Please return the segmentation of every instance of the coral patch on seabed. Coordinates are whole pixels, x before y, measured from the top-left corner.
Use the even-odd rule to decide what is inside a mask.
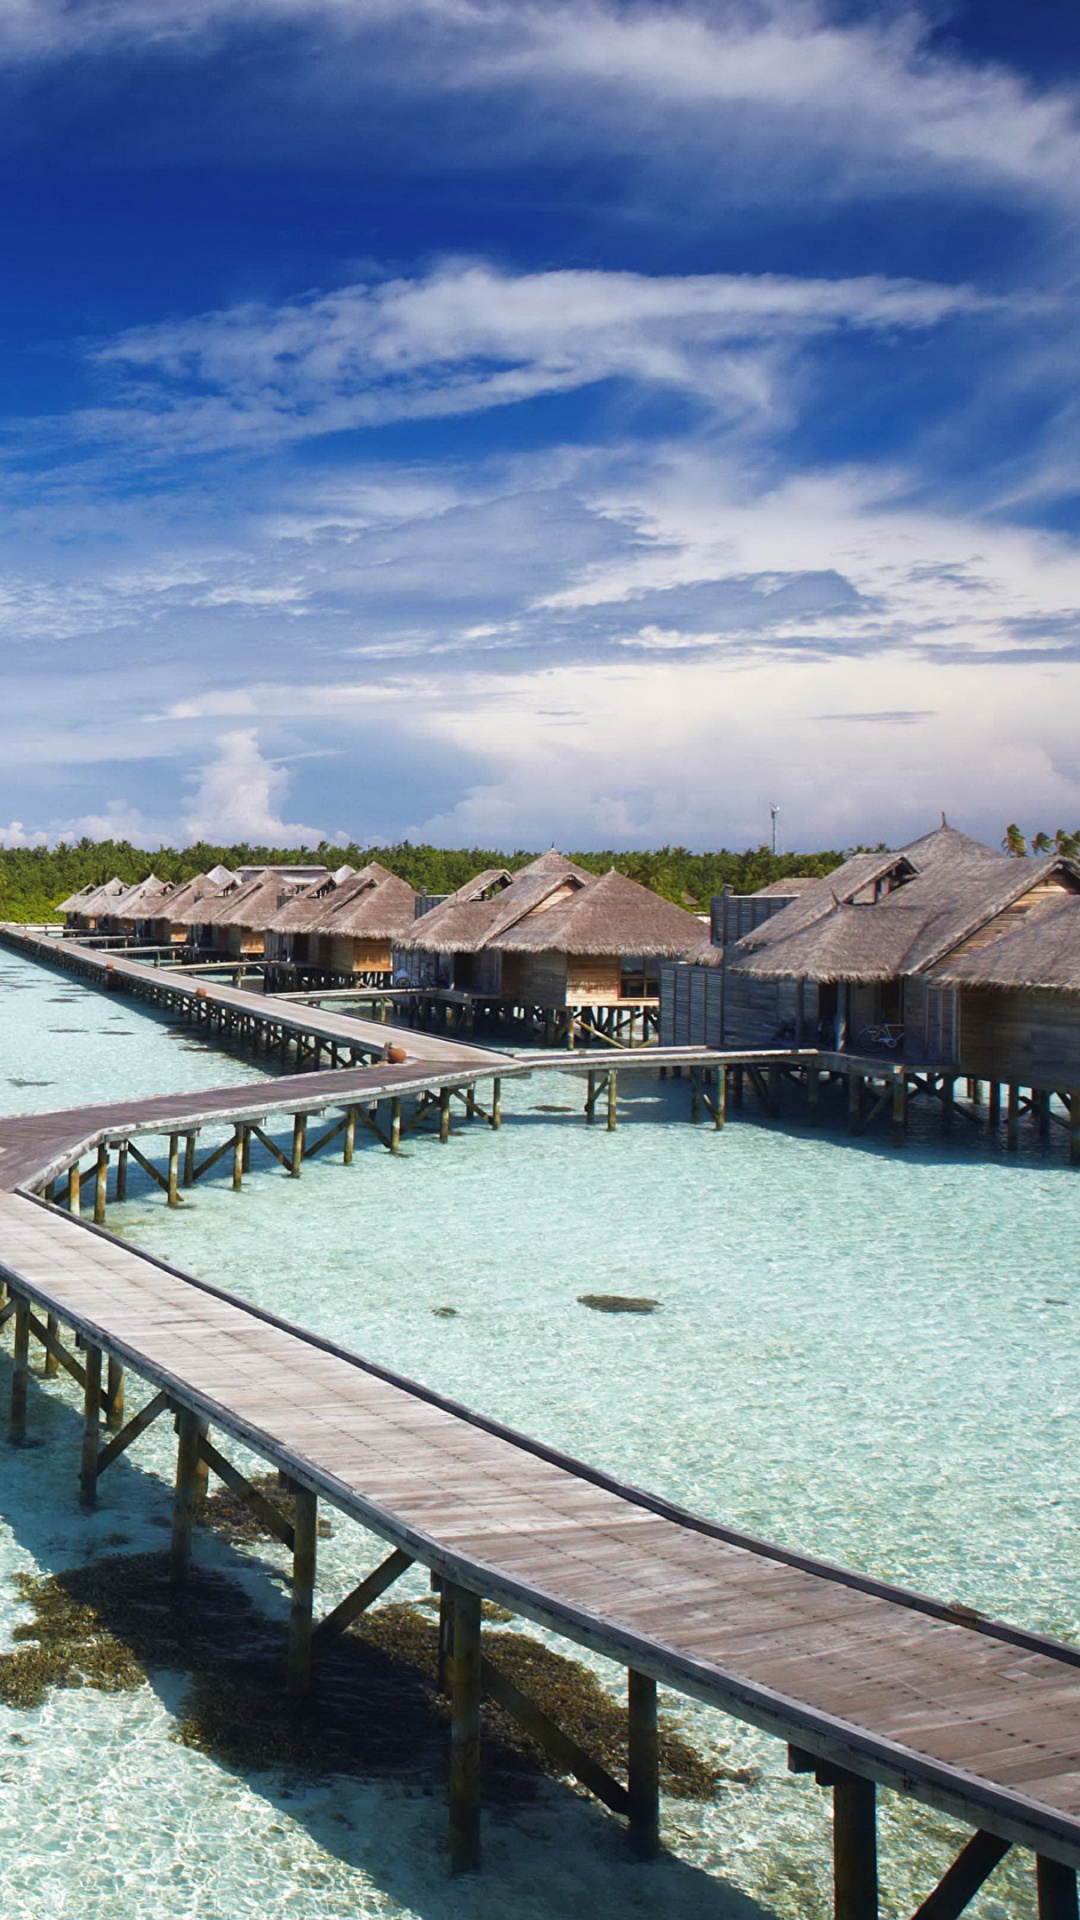
[[[610,1294],[587,1294],[578,1297],[578,1303],[598,1312],[617,1313],[650,1314],[661,1305],[658,1299],[642,1296],[625,1296]]]
[[[170,1586],[167,1555],[118,1555],[43,1579],[20,1575],[16,1588],[34,1616],[15,1629],[16,1650],[0,1656],[0,1701],[15,1708],[39,1708],[51,1688],[93,1687],[110,1693],[136,1689],[156,1670],[184,1671],[191,1676],[173,1737],[238,1772],[281,1766],[315,1777],[335,1772],[368,1779],[409,1778],[437,1792],[445,1782],[448,1704],[438,1690],[438,1624],[418,1606],[391,1603],[374,1609],[317,1658],[310,1701],[300,1708],[286,1698],[281,1628],[261,1616],[237,1584],[220,1574],[195,1569],[180,1594]],[[485,1635],[487,1657],[551,1718],[612,1771],[626,1771],[626,1711],[587,1668],[522,1633],[501,1631]],[[530,1799],[544,1776],[560,1777],[549,1757],[501,1708],[485,1705],[485,1795],[508,1804]],[[752,1774],[726,1771],[705,1759],[665,1717],[660,1742],[663,1785],[676,1798],[709,1798],[721,1783],[751,1784]],[[241,1524],[228,1507],[234,1496],[216,1494],[213,1518],[235,1537]],[[505,1609],[485,1602],[485,1619],[492,1624],[512,1619]],[[243,1530],[249,1539],[260,1533],[257,1521]],[[284,1518],[290,1502],[278,1493]]]

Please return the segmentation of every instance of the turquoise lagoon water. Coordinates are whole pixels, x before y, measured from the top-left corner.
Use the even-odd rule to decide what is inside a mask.
[[[1073,1638],[1080,1635],[1078,1496],[1080,1185],[1056,1142],[1007,1158],[962,1124],[945,1144],[932,1117],[917,1122],[908,1149],[737,1118],[722,1135],[688,1125],[686,1083],[631,1081],[618,1133],[583,1127],[580,1082],[549,1073],[505,1085],[505,1128],[461,1127],[447,1146],[415,1134],[397,1161],[372,1142],[348,1170],[332,1159],[309,1162],[299,1183],[259,1167],[239,1194],[208,1182],[175,1214],[137,1185],[109,1225],[188,1268],[623,1475],[750,1529]],[[163,1674],[135,1695],[57,1692],[38,1713],[0,1712],[0,1916],[133,1915],[405,1920],[563,1920],[563,1916],[825,1916],[829,1910],[827,1795],[786,1774],[780,1745],[677,1698],[669,1703],[696,1742],[754,1777],[701,1806],[674,1801],[665,1810],[671,1857],[646,1868],[626,1862],[617,1823],[571,1792],[553,1787],[525,1810],[488,1815],[484,1875],[462,1884],[444,1876],[440,1798],[390,1784],[232,1773],[169,1739],[183,1677]],[[10,1111],[257,1076],[130,1007],[7,957],[0,959],[0,1098]],[[52,1383],[31,1406],[38,1447],[2,1461],[0,1573],[65,1565],[91,1554],[161,1546],[172,1463],[169,1438],[157,1428],[104,1480],[97,1514],[77,1513],[74,1394]],[[883,1795],[884,1914],[911,1914],[956,1844],[947,1822]],[[202,1538],[199,1553],[236,1573],[270,1612],[283,1613],[282,1556]],[[331,1604],[378,1551],[356,1528],[338,1520],[320,1550],[320,1594]],[[1034,1911],[1024,1863],[993,1880],[971,1912],[988,1920]],[[578,1303],[583,1293],[645,1294],[660,1303],[649,1317],[599,1315]],[[9,1599],[0,1636],[22,1616]],[[0,1406],[9,1364],[0,1354]]]

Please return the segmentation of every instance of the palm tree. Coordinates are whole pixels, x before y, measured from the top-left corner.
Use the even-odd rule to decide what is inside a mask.
[[[1017,857],[1026,857],[1028,850],[1026,838],[1015,822],[1007,827],[1002,843],[1003,848],[1007,853]]]

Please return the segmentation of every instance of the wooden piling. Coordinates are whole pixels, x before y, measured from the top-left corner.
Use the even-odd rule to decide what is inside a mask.
[[[595,1124],[595,1110],[597,1095],[597,1086],[598,1076],[591,1070],[587,1076],[587,1083],[585,1109],[586,1124],[591,1125]]]
[[[79,1495],[81,1506],[88,1509],[95,1507],[98,1472],[98,1461],[101,1414],[102,1349],[96,1345],[87,1344],[84,1350],[85,1383]]]
[[[716,1077],[714,1115],[714,1130],[722,1130],[726,1123],[727,1069],[723,1064],[717,1068]]]
[[[1070,1164],[1074,1166],[1080,1165],[1080,1089],[1072,1088],[1068,1096],[1069,1122]]]
[[[628,1789],[630,1802],[629,1835],[632,1848],[637,1856],[644,1859],[656,1857],[660,1844],[660,1790],[657,1691],[655,1680],[633,1669],[628,1669]]]
[[[907,1085],[905,1073],[902,1069],[894,1073],[892,1096],[892,1126],[891,1143],[894,1148],[901,1148],[905,1141],[907,1121]]]
[[[110,1355],[108,1359],[105,1401],[105,1417],[108,1430],[117,1431],[122,1429],[124,1422],[125,1392],[125,1371],[121,1362]]]
[[[451,1105],[451,1092],[449,1088],[445,1087],[439,1089],[439,1138],[441,1143],[445,1144],[450,1139]]]
[[[354,1159],[357,1116],[357,1111],[355,1107],[348,1107],[346,1114],[343,1142],[343,1165],[352,1165]]]
[[[243,1166],[243,1130],[238,1124],[234,1130],[234,1136],[232,1146],[232,1189],[239,1192],[242,1188]]]
[[[179,1185],[179,1133],[171,1132],[169,1138],[167,1184],[167,1205],[174,1208],[180,1206]]]
[[[502,1096],[501,1089],[502,1085],[501,1078],[495,1077],[492,1084],[491,1127],[495,1130],[500,1129],[502,1124]]]
[[[196,1146],[197,1135],[193,1132],[188,1132],[185,1137],[185,1146],[183,1172],[183,1186],[192,1186],[195,1180]]]
[[[834,1920],[878,1920],[877,1838],[876,1833],[876,1790],[873,1782],[854,1775],[838,1775],[833,1787]]]
[[[301,1176],[306,1140],[307,1116],[299,1113],[294,1116],[291,1152],[288,1171],[291,1178]]]
[[[12,1443],[19,1444],[26,1438],[29,1371],[30,1303],[24,1296],[15,1295],[13,1363],[11,1389],[9,1436]]]
[[[451,1868],[454,1873],[475,1871],[480,1865],[480,1717],[481,1695],[481,1601],[479,1595],[456,1586],[450,1588],[449,1602],[452,1616],[449,1679],[451,1707],[451,1739],[449,1781],[449,1829]]]
[[[103,1225],[106,1218],[108,1174],[109,1168],[109,1153],[107,1144],[103,1142],[98,1146],[95,1173],[94,1211],[93,1216],[95,1225]]]
[[[289,1697],[294,1701],[303,1699],[310,1692],[312,1656],[313,1616],[317,1550],[318,1497],[307,1488],[297,1485],[294,1490],[295,1502],[293,1565],[287,1660],[287,1682]]]
[[[696,1125],[700,1123],[702,1115],[702,1107],[700,1073],[696,1067],[692,1067],[690,1071],[691,1089],[691,1122]]]
[[[192,1530],[195,1512],[199,1474],[199,1446],[203,1424],[193,1411],[181,1407],[176,1420],[178,1441],[176,1481],[174,1493],[170,1545],[170,1581],[175,1588],[186,1584],[190,1570]]]
[[[126,1199],[128,1162],[128,1144],[126,1140],[120,1143],[118,1151],[117,1166],[115,1186],[115,1198],[117,1203],[123,1203]]]
[[[1008,1099],[1006,1123],[1006,1150],[1012,1152],[1018,1150],[1019,1140],[1020,1096],[1019,1087],[1016,1083],[1008,1083]]]
[[[1077,1879],[1074,1869],[1048,1857],[1036,1855],[1036,1879],[1039,1920],[1078,1920]]]
[[[43,1362],[43,1377],[47,1379],[55,1378],[59,1371],[60,1364],[55,1352],[46,1346]],[[59,1336],[59,1323],[56,1315],[49,1313],[46,1322],[47,1332],[55,1338]]]
[[[67,1184],[67,1202],[69,1211],[78,1217],[81,1213],[81,1171],[77,1161],[69,1168]]]
[[[400,1150],[401,1128],[401,1099],[395,1096],[390,1101],[390,1149],[393,1154],[398,1154]]]
[[[607,1078],[607,1118],[606,1125],[609,1132],[616,1130],[617,1124],[617,1073],[609,1070]]]

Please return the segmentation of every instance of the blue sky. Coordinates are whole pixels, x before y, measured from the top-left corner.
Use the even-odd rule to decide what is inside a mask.
[[[5,285],[0,362],[0,840],[16,845],[65,834],[276,839],[429,837],[445,843],[740,846],[766,838],[773,801],[789,847],[911,837],[940,814],[996,840],[1009,818],[1051,828],[1080,822],[1077,327],[1080,33],[1072,7],[994,0],[940,6],[493,0],[8,0],[0,16],[0,243]]]

